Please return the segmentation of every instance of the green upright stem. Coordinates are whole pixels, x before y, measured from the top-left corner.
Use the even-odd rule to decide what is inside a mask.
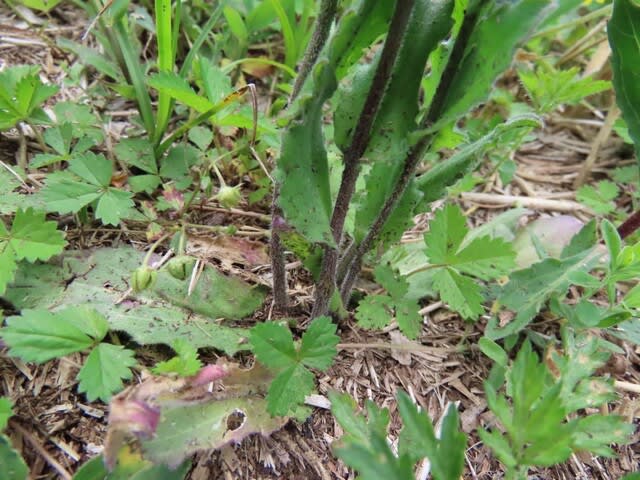
[[[283,222],[283,213],[277,204],[279,193],[279,187],[276,183],[274,190],[272,205],[272,215],[270,248],[272,267],[273,302],[277,311],[283,311],[286,307],[288,302],[287,293],[287,285],[284,250],[279,232],[279,224]],[[289,105],[291,105],[301,90],[303,84],[316,61],[329,35],[331,26],[337,11],[337,0],[323,0],[320,9],[313,35],[306,51],[289,100]]]
[[[325,246],[321,271],[316,289],[314,306],[311,317],[321,316],[327,313],[329,304],[336,285],[336,276],[338,256],[338,249],[342,239],[345,220],[354,191],[360,168],[360,160],[368,145],[374,122],[385,94],[398,53],[403,40],[415,0],[397,0],[390,26],[374,77],[349,146],[345,151],[343,160],[345,165],[330,224],[336,248]]]
[[[320,7],[320,12],[316,21],[316,26],[309,44],[299,69],[289,101],[289,105],[293,102],[300,92],[305,81],[316,62],[318,57],[328,38],[332,24],[337,13],[337,0],[322,0]]]
[[[410,149],[404,164],[403,170],[392,192],[385,202],[377,218],[360,244],[354,244],[348,249],[343,258],[339,269],[343,276],[340,290],[343,303],[347,301],[356,279],[361,269],[363,257],[373,246],[389,217],[395,208],[414,175],[416,168],[431,144],[434,135],[430,134],[425,136],[415,145]],[[454,77],[476,23],[477,17],[477,9],[465,17],[446,65],[428,111],[421,123],[419,130],[426,130],[437,121],[443,113],[442,109],[448,94],[449,87]]]

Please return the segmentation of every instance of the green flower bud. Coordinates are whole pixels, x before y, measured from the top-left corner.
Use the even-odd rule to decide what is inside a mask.
[[[237,207],[242,197],[240,190],[240,185],[232,187],[225,185],[219,189],[218,193],[214,197],[223,207],[228,209]]]
[[[187,255],[179,255],[169,260],[166,265],[167,270],[171,276],[179,280],[183,280],[187,278],[190,274],[192,270],[196,260],[192,257]]]
[[[157,278],[157,271],[152,269],[147,266],[141,266],[134,271],[131,278],[131,287],[133,291],[137,293],[142,291],[153,286]]]

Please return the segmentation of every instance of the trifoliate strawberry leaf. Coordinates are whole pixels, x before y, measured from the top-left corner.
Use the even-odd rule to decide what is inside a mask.
[[[37,212],[32,209],[18,210],[15,215],[11,231],[7,237],[0,232],[0,242],[7,241],[15,253],[16,259],[20,260],[24,259],[31,262],[38,260],[47,260],[57,254],[61,253],[66,243],[62,232],[57,230],[56,222],[52,221],[45,221],[45,216],[44,212]]]
[[[42,191],[42,195],[50,210],[62,213],[74,213],[95,201],[95,217],[99,219],[105,224],[117,225],[122,217],[134,206],[131,193],[110,186],[113,169],[111,162],[102,155],[98,155],[88,152],[70,159],[69,170],[49,175],[46,186]]]
[[[450,268],[444,268],[437,271],[433,277],[433,282],[434,288],[438,291],[443,302],[447,303],[452,309],[456,311],[465,319],[474,319],[485,313],[482,306],[483,300],[480,287],[473,279],[462,275]]]
[[[45,131],[44,136],[45,143],[51,147],[56,153],[52,154],[45,153],[35,155],[29,165],[33,168],[39,168],[50,165],[57,162],[69,161],[72,156],[80,154],[86,151],[96,144],[95,140],[87,136],[83,136],[82,132],[76,130],[71,123],[65,122],[57,126],[49,128]],[[74,144],[74,139],[79,139]]]
[[[455,205],[447,205],[436,213],[430,224],[429,232],[424,237],[427,255],[431,264],[436,265],[451,266],[462,272],[484,279],[495,278],[508,272],[514,265],[515,255],[510,244],[499,238],[492,238],[488,236],[474,238],[467,242],[463,242],[469,231],[465,224],[466,220],[460,208]]]
[[[160,362],[154,367],[153,372],[161,374],[166,373],[175,373],[181,376],[191,376],[196,374],[202,366],[202,362],[198,358],[198,353],[196,348],[183,339],[177,339],[172,345],[172,347],[178,355],[167,361]]]
[[[335,335],[336,327],[328,317],[317,317],[310,325],[304,334],[299,348],[294,344],[292,335],[288,328],[281,324],[272,322],[267,322],[254,326],[250,333],[249,339],[257,359],[266,366],[278,373],[271,386],[267,397],[268,411],[273,415],[283,416],[292,412],[303,402],[306,395],[310,393],[313,388],[313,374],[305,366],[324,370],[329,367],[336,353],[336,348],[339,338]]]
[[[429,263],[422,268],[438,269],[433,276],[433,285],[440,295],[442,300],[466,319],[474,319],[483,313],[482,305],[483,299],[478,285],[468,275],[484,280],[492,279],[505,274],[513,268],[515,260],[515,254],[510,244],[497,237],[470,235],[465,218],[460,208],[454,205],[447,205],[436,213],[424,238]]]
[[[134,352],[123,347],[105,343],[101,343],[92,350],[78,374],[79,383],[78,390],[86,395],[88,400],[92,402],[99,399],[106,403],[110,400],[111,396],[123,388],[123,379],[129,379],[133,376],[130,368],[136,365],[136,361],[134,357]]]
[[[96,342],[74,323],[66,318],[64,310],[56,313],[52,313],[46,310],[34,310],[24,309],[21,316],[13,316],[6,319],[6,326],[0,330],[0,335],[9,348],[10,355],[19,357],[26,361],[30,361],[40,363],[75,352],[81,351],[92,346]]]
[[[298,354],[301,361],[305,366],[322,370],[326,370],[331,365],[336,352],[336,346],[340,340],[336,333],[336,325],[331,321],[329,317],[319,317],[312,322],[302,337],[301,344]]]

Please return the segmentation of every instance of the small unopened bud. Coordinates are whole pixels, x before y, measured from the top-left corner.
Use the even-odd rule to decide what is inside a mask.
[[[157,278],[157,271],[152,269],[147,266],[141,266],[134,271],[131,278],[131,287],[133,291],[137,293],[149,288],[150,288],[154,285]]]
[[[242,197],[240,190],[240,186],[231,187],[226,185],[223,185],[218,192],[214,197],[223,207],[228,209],[237,207]]]
[[[166,265],[167,270],[171,276],[179,280],[183,280],[187,278],[191,272],[195,263],[195,259],[193,257],[186,255],[179,255],[169,260]]]

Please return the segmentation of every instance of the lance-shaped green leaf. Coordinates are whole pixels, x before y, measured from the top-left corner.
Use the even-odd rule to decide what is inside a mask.
[[[430,53],[449,32],[453,22],[451,16],[454,1],[417,1],[411,15],[403,43],[397,57],[391,79],[383,98],[372,132],[371,139],[363,158],[370,168],[365,177],[366,185],[354,198],[355,224],[355,237],[358,242],[364,238],[396,184],[404,166],[403,162],[410,147],[411,135],[417,127],[416,119],[419,109],[418,96],[426,62]],[[359,68],[341,90],[337,101],[338,107],[335,114],[335,137],[337,145],[344,150],[348,145],[368,93],[377,65],[377,61]],[[405,206],[417,203],[420,195],[417,190],[409,188],[404,201]],[[399,223],[400,231],[404,224]]]
[[[503,136],[511,134],[516,130],[521,130],[523,135],[542,125],[539,117],[529,114],[525,114],[514,117],[506,122],[498,125],[490,132],[481,138],[463,147],[451,157],[439,163],[423,174],[417,177],[416,182],[417,187],[424,195],[422,201],[427,204],[443,197],[446,188],[451,186],[475,167],[481,160],[484,153],[498,143]]]
[[[348,14],[344,17],[330,43],[315,68],[311,77],[305,84],[305,92],[299,97],[295,116],[284,136],[281,154],[276,172],[276,177],[281,186],[279,196],[279,204],[287,221],[301,234],[310,241],[334,245],[330,227],[332,204],[327,157],[322,130],[322,107],[335,91],[339,81],[349,67],[361,57],[363,49],[383,33],[391,14],[392,3],[384,0],[369,0],[362,3],[358,12]]]
[[[446,123],[459,117],[486,98],[497,76],[510,66],[515,48],[523,43],[544,19],[552,12],[556,2],[552,0],[517,0],[506,2],[486,2],[479,12],[473,29],[466,43],[466,47],[461,61],[448,87],[439,122]]]
[[[527,326],[551,296],[557,294],[564,294],[570,285],[577,272],[589,272],[599,260],[600,255],[594,254],[593,250],[587,250],[574,256],[562,259],[548,258],[525,269],[517,271],[510,276],[510,280],[503,288],[498,298],[498,302],[503,306],[517,313],[515,318],[504,327],[497,327],[494,319],[489,323],[485,332],[486,336],[492,339],[498,339],[518,332]]]
[[[640,160],[640,72],[637,67],[640,63],[640,5],[632,0],[614,0],[614,6],[612,16],[607,28],[608,36],[612,51],[611,59],[613,74],[613,83],[616,94],[616,100],[629,129],[629,133],[635,144],[638,160]]]

